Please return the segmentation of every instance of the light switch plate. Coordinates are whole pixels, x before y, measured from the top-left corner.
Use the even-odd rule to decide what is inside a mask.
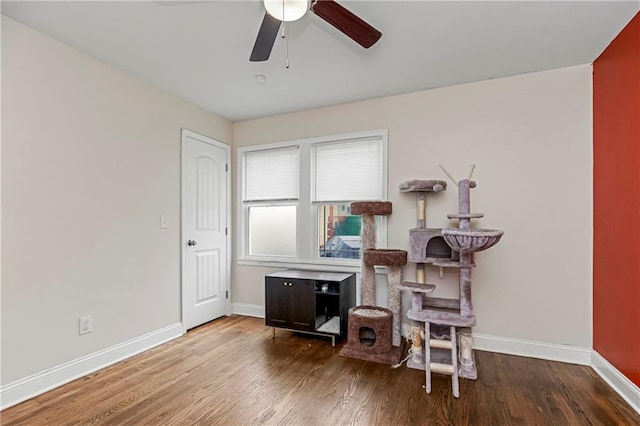
[[[160,228],[163,229],[168,229],[169,227],[169,222],[168,215],[164,214],[161,214],[160,221]]]

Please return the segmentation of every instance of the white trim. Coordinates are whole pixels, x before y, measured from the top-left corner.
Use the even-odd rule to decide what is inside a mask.
[[[91,373],[181,336],[184,333],[182,323],[176,323],[130,340],[60,365],[0,387],[0,409],[4,409],[24,401]]]
[[[265,310],[264,306],[258,305],[238,303],[232,303],[232,314],[260,318],[265,318]]]
[[[575,346],[557,344],[502,337],[473,333],[473,347],[478,350],[522,356],[583,365],[591,365],[591,349]]]
[[[326,264],[308,263],[288,262],[256,260],[237,260],[237,265],[248,266],[257,266],[281,268],[310,270],[325,271],[346,272],[357,273],[361,270],[360,265],[356,266],[350,265],[336,265],[334,264],[330,265]]]
[[[591,366],[602,379],[626,401],[634,410],[640,414],[640,388],[632,382],[597,352],[593,349],[591,356]]]
[[[227,235],[227,257],[226,272],[227,280],[226,284],[227,297],[225,305],[225,314],[229,315],[231,311],[231,285],[232,239],[232,206],[231,183],[232,179],[231,158],[231,147],[227,144],[183,128],[181,131],[181,169],[180,173],[181,181],[181,185],[180,202],[181,206],[180,229],[180,253],[181,305],[181,320],[184,324],[185,300],[186,302],[183,271],[185,259],[183,251],[184,247],[183,243],[185,234],[184,223],[185,211],[184,207],[185,181],[185,152],[186,146],[185,139],[188,137],[210,145],[215,146],[225,151],[225,159],[227,167],[227,186],[226,190],[227,196],[227,219],[226,223]]]

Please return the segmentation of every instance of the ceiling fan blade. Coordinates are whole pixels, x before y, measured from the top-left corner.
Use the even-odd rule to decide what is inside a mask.
[[[317,0],[312,3],[311,10],[317,15],[332,25],[346,35],[365,48],[369,48],[379,40],[382,34],[375,28],[339,4],[332,0]]]
[[[281,21],[273,17],[266,12],[258,33],[250,58],[250,61],[266,61],[269,57],[276,38],[280,27]]]

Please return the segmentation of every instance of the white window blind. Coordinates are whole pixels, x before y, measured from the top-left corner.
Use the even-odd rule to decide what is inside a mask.
[[[317,144],[312,147],[314,164],[312,184],[312,202],[344,202],[362,200],[381,200],[383,184],[383,163],[382,142],[381,138],[360,140],[344,141],[337,143],[329,143]]]
[[[298,163],[298,147],[289,147],[285,148],[256,151],[244,152],[244,168],[245,176],[244,201],[289,200],[296,200],[298,196]]]

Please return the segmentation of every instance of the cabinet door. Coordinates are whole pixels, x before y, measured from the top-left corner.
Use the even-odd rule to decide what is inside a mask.
[[[291,295],[290,314],[291,324],[291,328],[306,331],[315,331],[315,282],[312,280],[290,280],[293,285],[289,287]]]
[[[289,312],[291,288],[293,288],[288,286],[289,280],[278,278],[266,277],[265,284],[265,324],[269,326],[282,327],[289,327]]]

